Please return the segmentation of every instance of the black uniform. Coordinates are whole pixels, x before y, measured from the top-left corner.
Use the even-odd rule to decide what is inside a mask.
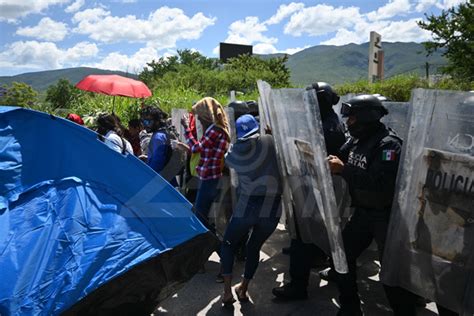
[[[380,262],[382,262],[383,253],[389,221],[391,207],[394,196],[395,185],[402,144],[402,140],[393,131],[386,128],[382,123],[378,123],[367,138],[361,139],[351,138],[341,149],[340,159],[346,164],[341,175],[347,181],[352,200],[352,205],[355,209],[353,214],[342,233],[349,270],[349,274],[339,274],[337,283],[339,288],[341,307],[340,315],[360,315],[360,303],[356,281],[356,260],[367,247],[375,240],[378,250]],[[402,289],[384,286],[385,291],[390,304],[396,315],[415,315],[414,295]]]
[[[290,267],[289,271],[292,285],[304,292],[305,292],[308,285],[310,270],[314,262],[320,258],[326,257],[326,254],[317,246],[313,244],[303,243],[299,236],[297,223],[295,223],[297,238],[291,240],[290,251]],[[337,115],[331,107],[328,111],[321,112],[323,130],[326,148],[329,155],[337,155],[341,147],[345,142],[344,129]]]

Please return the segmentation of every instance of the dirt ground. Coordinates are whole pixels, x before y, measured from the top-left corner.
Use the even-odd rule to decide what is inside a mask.
[[[249,288],[250,302],[240,304],[238,300],[234,305],[234,311],[228,310],[221,307],[221,295],[223,291],[223,285],[215,282],[215,278],[219,271],[219,265],[218,256],[214,253],[205,266],[206,273],[196,275],[176,294],[164,301],[153,315],[296,315],[336,315],[338,308],[337,298],[338,294],[336,286],[318,278],[317,271],[312,270],[307,300],[292,302],[283,302],[275,301],[271,292],[272,288],[283,284],[288,275],[289,257],[281,253],[281,248],[289,245],[289,237],[282,224],[277,229],[262,248],[259,266],[256,275]],[[359,290],[365,315],[393,315],[384,294],[382,286],[378,279],[379,266],[377,261],[373,260],[376,256],[376,250],[369,248],[360,259],[358,272]],[[435,304],[430,302],[424,309],[419,309],[418,315],[422,316],[437,315]],[[243,271],[243,263],[235,263],[234,268],[235,275],[240,275]],[[234,286],[240,282],[239,278],[234,278]]]

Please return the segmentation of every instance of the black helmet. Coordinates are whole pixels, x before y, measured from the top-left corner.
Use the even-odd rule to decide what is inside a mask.
[[[306,88],[306,90],[308,90],[315,89],[316,91],[318,102],[321,108],[330,108],[334,105],[338,103],[340,98],[339,97],[328,83],[324,82],[316,82]]]
[[[342,103],[341,111],[342,117],[355,116],[358,122],[363,123],[368,123],[372,122],[379,121],[383,116],[388,114],[388,111],[382,103],[378,98],[372,95],[360,95],[353,98],[346,102]]]
[[[229,107],[234,109],[234,117],[236,121],[240,116],[250,113],[249,112],[249,107],[246,101],[235,100],[227,105]]]

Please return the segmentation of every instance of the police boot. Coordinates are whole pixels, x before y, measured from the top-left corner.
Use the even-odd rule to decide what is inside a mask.
[[[336,282],[337,280],[337,274],[333,269],[329,267],[329,268],[323,270],[318,272],[319,278],[328,282]]]
[[[272,292],[275,297],[281,300],[287,300],[285,301],[296,300],[303,300],[308,298],[307,293],[306,287],[300,286],[290,282],[281,287],[277,287],[272,289]]]

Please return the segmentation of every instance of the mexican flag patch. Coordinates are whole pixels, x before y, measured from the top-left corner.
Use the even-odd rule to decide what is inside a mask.
[[[382,156],[382,160],[385,161],[395,161],[396,159],[396,151],[394,150],[383,150]]]

